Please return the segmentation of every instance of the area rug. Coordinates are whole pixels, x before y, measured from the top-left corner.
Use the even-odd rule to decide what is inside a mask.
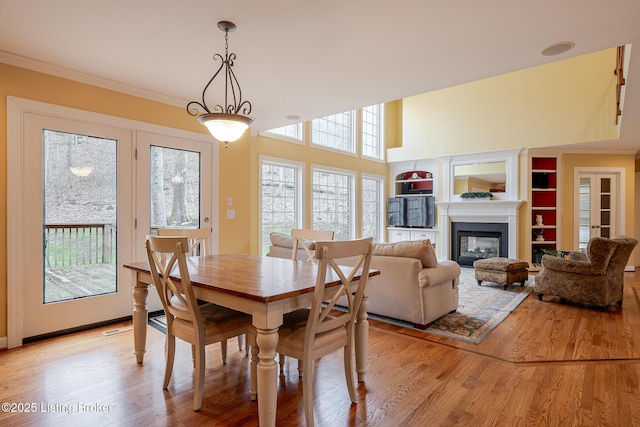
[[[430,323],[424,331],[425,332],[476,344],[480,342],[528,297],[533,290],[533,284],[534,276],[530,276],[524,287],[517,284],[508,286],[506,290],[501,285],[490,282],[484,282],[478,287],[473,268],[462,268],[459,283],[459,303],[456,312],[450,313]],[[396,325],[413,329],[411,323],[370,314],[369,318]],[[161,311],[159,316],[149,317],[149,324],[164,333],[166,325],[164,316]]]
[[[530,276],[524,287],[518,284],[510,285],[505,291],[502,285],[484,281],[480,287],[475,279],[473,268],[462,268],[459,286],[459,302],[457,311],[446,315],[428,325],[426,332],[478,344],[512,312],[522,303],[533,290],[533,284],[534,276]]]

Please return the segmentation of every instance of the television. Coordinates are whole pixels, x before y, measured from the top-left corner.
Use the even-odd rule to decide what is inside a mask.
[[[388,227],[404,227],[431,228],[435,226],[435,198],[432,196],[409,196],[407,197],[397,197],[389,198],[387,207],[388,223]]]
[[[389,198],[387,208],[388,226],[393,227],[404,227],[406,222],[405,201],[405,197],[395,197],[393,198]]]
[[[421,227],[423,228],[434,227],[435,223],[435,198],[431,196],[425,196],[423,197],[418,196],[414,197],[407,197],[405,202],[406,220],[406,227]]]

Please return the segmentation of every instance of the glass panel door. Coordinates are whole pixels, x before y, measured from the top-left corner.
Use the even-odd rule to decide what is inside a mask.
[[[200,200],[201,166],[200,153],[186,150],[157,146],[150,146],[150,226],[152,230],[165,227],[178,228],[178,227],[193,228],[200,228]]]
[[[117,140],[57,131],[48,129],[43,132],[44,177],[43,182],[44,215],[43,222],[43,264],[44,304],[117,292],[116,248],[117,244]]]
[[[131,189],[132,140],[130,131],[78,121],[26,113],[24,123],[24,164],[22,182],[24,189],[24,237],[21,258],[24,265],[23,336],[26,340],[39,336],[122,318],[131,314],[131,273],[123,269],[119,261],[131,259],[132,214]]]
[[[213,253],[217,252],[217,227],[214,227],[212,193],[213,152],[211,143],[182,138],[143,132],[138,132],[137,137],[137,192],[140,196],[136,198],[136,218],[137,223],[135,243],[137,259],[142,260],[146,259],[144,244],[147,235],[155,234],[158,228],[208,228],[212,230],[210,245]],[[149,292],[148,305],[151,312],[162,308],[155,292]]]
[[[578,218],[576,222],[577,230],[577,246],[579,250],[584,252],[590,239],[594,237],[614,238],[617,234],[616,220],[617,194],[617,174],[581,172],[579,176],[577,192],[577,212]]]

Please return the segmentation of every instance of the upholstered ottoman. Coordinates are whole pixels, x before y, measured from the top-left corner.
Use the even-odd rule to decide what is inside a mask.
[[[482,281],[488,281],[503,285],[503,289],[506,289],[509,284],[520,282],[522,287],[528,279],[528,263],[522,260],[507,258],[496,257],[477,260],[473,263],[475,273],[475,278],[480,287]]]

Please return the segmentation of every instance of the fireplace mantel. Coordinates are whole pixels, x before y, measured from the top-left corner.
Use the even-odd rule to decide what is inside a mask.
[[[523,202],[522,200],[465,200],[463,201],[450,201],[436,202],[440,210],[442,239],[446,250],[445,256],[449,259],[451,258],[451,223],[456,222],[493,223],[508,223],[508,257],[513,258],[517,258],[517,231],[518,209]]]

